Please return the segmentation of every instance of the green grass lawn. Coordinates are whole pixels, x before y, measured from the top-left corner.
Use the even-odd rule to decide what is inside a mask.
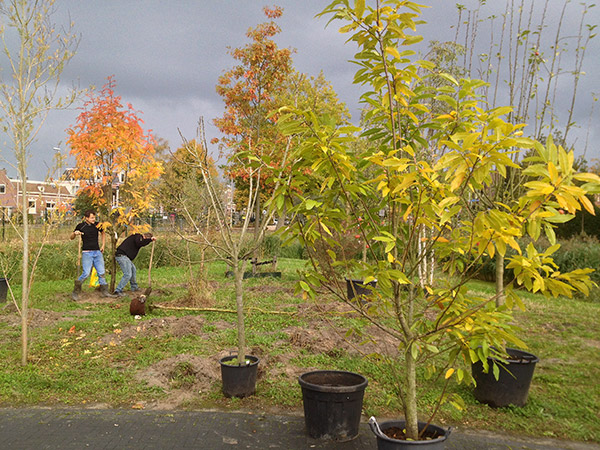
[[[129,298],[104,300],[90,295],[91,289],[85,286],[87,297],[76,304],[70,300],[71,280],[35,283],[31,303],[34,313],[30,323],[30,363],[24,367],[20,365],[20,330],[18,316],[7,307],[0,314],[0,406],[49,405],[100,405],[129,408],[175,407],[180,408],[229,408],[301,413],[301,394],[296,376],[307,370],[331,368],[359,372],[369,379],[364,406],[365,414],[388,418],[398,418],[400,409],[395,392],[393,372],[375,359],[363,355],[369,348],[360,346],[360,338],[345,338],[346,329],[353,328],[368,332],[368,324],[325,297],[308,304],[293,292],[298,273],[305,261],[287,259],[280,262],[281,279],[266,278],[245,280],[248,346],[261,360],[256,396],[244,399],[225,399],[220,392],[217,358],[236,350],[235,314],[217,311],[234,309],[232,280],[224,277],[224,264],[210,264],[208,272],[209,283],[189,292],[186,286],[189,272],[186,268],[163,267],[153,270],[153,290],[151,299],[155,304],[204,307],[204,311],[156,309],[139,321],[128,314]],[[600,346],[600,302],[546,298],[528,294],[523,296],[528,311],[516,313],[516,317],[530,351],[540,357],[532,385],[528,404],[522,408],[493,409],[477,403],[468,386],[451,386],[451,392],[461,394],[467,408],[461,412],[448,405],[442,406],[436,422],[496,431],[600,442],[600,424],[596,416],[600,408],[600,391],[595,382],[600,376],[599,350]],[[432,411],[442,384],[423,382],[420,399],[422,412]],[[477,281],[470,288],[492,293],[493,286]],[[147,274],[141,269],[138,275],[144,288]]]

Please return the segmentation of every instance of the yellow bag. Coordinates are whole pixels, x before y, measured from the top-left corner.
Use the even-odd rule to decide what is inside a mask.
[[[93,288],[98,287],[99,285],[99,280],[95,267],[93,267],[91,273],[90,277],[90,281],[89,286]]]

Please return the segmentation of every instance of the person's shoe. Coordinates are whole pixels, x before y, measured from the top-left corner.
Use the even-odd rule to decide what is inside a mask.
[[[78,280],[75,280],[74,283],[74,289],[71,295],[72,300],[75,301],[79,300],[79,295],[82,291],[82,282]]]
[[[127,295],[124,292],[120,291],[114,291],[114,293],[113,294],[118,297],[124,297]]]
[[[132,292],[132,293],[140,291],[140,289],[138,288],[133,288],[129,290]]]
[[[108,286],[106,285],[101,285],[100,288],[102,297],[111,298],[115,298],[116,296],[117,295],[111,294],[108,290]]]

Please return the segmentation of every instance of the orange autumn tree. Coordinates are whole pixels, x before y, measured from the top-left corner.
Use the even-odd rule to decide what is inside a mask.
[[[99,207],[99,211],[106,229],[110,229],[112,263],[111,268],[111,290],[114,290],[116,266],[114,256],[116,250],[117,236],[128,228],[134,231],[146,231],[148,225],[137,225],[135,219],[138,218],[152,206],[153,192],[149,187],[162,173],[162,165],[155,158],[155,141],[149,130],[145,132],[139,113],[128,103],[126,108],[122,105],[120,96],[115,95],[116,82],[111,75],[98,95],[90,94],[74,126],[67,129],[70,152],[76,159],[75,177],[81,181],[82,193],[92,198]]]
[[[257,200],[254,205],[255,225],[255,239],[261,227],[262,212],[262,202],[268,194],[270,189],[266,182],[270,175],[268,168],[279,169],[286,144],[285,139],[275,126],[276,118],[268,115],[279,108],[278,95],[292,69],[291,50],[279,48],[272,38],[282,30],[274,21],[282,15],[283,11],[281,7],[265,8],[263,10],[269,21],[248,30],[246,36],[252,41],[243,47],[230,50],[230,54],[239,63],[220,77],[216,90],[225,102],[226,109],[222,117],[214,119],[214,123],[225,136],[221,140],[221,149],[227,153],[229,164],[226,170],[228,176],[235,182],[236,190],[243,195],[236,198],[247,198],[248,187],[251,183],[258,191]],[[264,163],[264,170],[256,171],[248,168],[248,154],[258,158]]]

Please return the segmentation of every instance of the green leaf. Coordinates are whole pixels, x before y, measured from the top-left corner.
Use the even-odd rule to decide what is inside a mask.
[[[354,11],[358,19],[361,19],[364,13],[365,7],[365,1],[363,0],[356,0],[355,7]]]
[[[499,378],[500,373],[500,369],[498,365],[499,364],[494,363],[493,366],[493,374],[495,379],[498,380]]]
[[[418,347],[414,342],[411,346],[410,350],[412,358],[415,360],[417,360],[419,351]]]
[[[305,203],[305,206],[307,210],[311,210],[316,206],[320,206],[321,204],[321,203],[311,199],[307,199]]]

